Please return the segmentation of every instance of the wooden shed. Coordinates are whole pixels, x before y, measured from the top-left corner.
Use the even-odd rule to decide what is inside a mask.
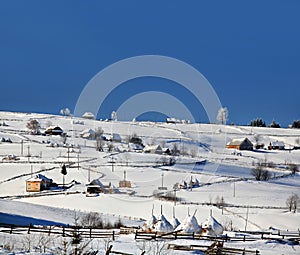
[[[251,141],[247,138],[243,138],[241,139],[232,139],[228,144],[227,142],[226,148],[230,149],[245,150],[253,150],[253,145]]]

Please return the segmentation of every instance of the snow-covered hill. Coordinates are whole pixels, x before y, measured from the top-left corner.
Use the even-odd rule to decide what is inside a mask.
[[[296,146],[300,135],[300,130],[245,127],[208,124],[175,124],[144,122],[109,122],[43,114],[36,114],[0,112],[0,138],[4,138],[0,145],[0,181],[0,222],[10,222],[14,219],[8,215],[18,215],[20,221],[30,218],[64,224],[72,224],[74,210],[83,214],[87,212],[97,212],[112,220],[121,217],[125,225],[141,224],[140,219],[148,219],[154,204],[154,215],[159,216],[162,204],[165,217],[171,222],[174,205],[177,218],[182,222],[186,217],[188,208],[192,211],[198,210],[195,216],[200,224],[204,222],[212,211],[215,218],[225,227],[230,226],[235,229],[244,229],[248,217],[247,230],[264,230],[270,227],[286,230],[296,230],[300,228],[300,214],[288,212],[286,205],[287,198],[294,193],[300,197],[300,177],[298,173],[290,176],[289,163],[300,165],[300,150],[265,150],[243,151],[238,155],[234,150],[225,148],[226,143],[234,138],[248,138],[254,143],[259,135],[259,143],[264,143],[266,147],[272,141],[283,141],[287,149]],[[72,165],[67,170],[65,181],[68,185],[66,192],[59,189],[38,193],[26,192],[26,180],[40,172],[61,186],[63,181],[61,167],[63,163]],[[83,130],[91,129],[95,130],[100,127],[104,130],[104,136],[108,138],[114,133],[120,134],[122,142],[112,142],[114,149],[110,153],[106,144],[103,152],[96,151],[95,140],[89,140],[79,137]],[[129,151],[128,138],[135,134],[143,140],[144,145],[159,145],[163,148],[173,149],[175,144],[181,153],[175,156]],[[37,119],[41,126],[41,131],[52,125],[60,126],[67,135],[66,146],[60,136],[31,135],[25,124],[32,119]],[[90,197],[86,197],[87,185],[92,179],[98,179],[105,185],[111,184],[119,192]],[[157,193],[162,191],[175,196],[174,185],[184,181],[189,182],[192,178],[199,180],[199,186],[192,189],[183,189],[176,191],[176,196],[182,200],[176,203],[158,199]],[[257,162],[267,162],[271,168],[267,168],[273,178],[266,182],[255,181],[250,171]],[[127,180],[131,182],[131,188],[119,188],[119,181],[124,180],[124,171]],[[215,205],[222,197],[226,204],[223,210]],[[171,166],[165,165],[171,158],[176,160],[176,164]],[[17,160],[4,159],[9,155],[15,155]],[[162,184],[165,189],[161,189]]]

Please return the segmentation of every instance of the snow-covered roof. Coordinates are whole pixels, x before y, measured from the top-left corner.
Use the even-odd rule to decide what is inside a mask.
[[[94,119],[95,117],[93,113],[91,112],[85,112],[82,116],[83,118]]]
[[[80,135],[90,134],[94,134],[95,132],[95,131],[89,128],[86,129],[81,132],[80,131]]]
[[[278,141],[273,141],[272,143],[271,141],[271,146],[278,147],[284,147],[285,146],[284,142]]]
[[[227,145],[240,145],[245,141],[247,141],[252,142],[247,138],[237,138],[233,139],[229,142],[228,141]]]
[[[45,176],[41,174],[39,174],[35,175],[35,176],[31,178],[26,180],[27,181],[41,181],[39,182],[43,181],[50,182],[53,180],[51,179],[50,179]]]
[[[143,150],[145,152],[162,152],[162,149],[160,145],[154,145],[148,146],[150,145],[146,146],[145,146]]]

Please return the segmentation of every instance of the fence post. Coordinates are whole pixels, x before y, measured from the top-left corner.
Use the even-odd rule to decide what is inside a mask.
[[[90,234],[90,240],[92,237],[92,228],[90,226],[89,236]]]
[[[10,234],[12,234],[13,230],[13,225],[11,225]]]
[[[243,241],[244,243],[246,240],[246,236],[244,234]]]
[[[31,223],[28,228],[27,234],[30,234]]]
[[[112,236],[113,241],[115,241],[115,231],[113,229]]]
[[[112,249],[113,245],[110,245],[110,246],[106,252],[106,255],[109,255]]]
[[[62,236],[65,237],[65,227],[63,227],[63,231]]]
[[[264,238],[263,237],[264,233],[261,234],[261,238],[263,241]]]
[[[48,236],[50,236],[51,232],[51,226],[49,226]]]

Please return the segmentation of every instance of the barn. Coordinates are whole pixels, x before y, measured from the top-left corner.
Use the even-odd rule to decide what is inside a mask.
[[[253,145],[251,141],[247,138],[243,138],[241,139],[232,139],[228,144],[227,142],[226,148],[230,149],[245,150],[253,150]]]
[[[49,127],[45,130],[45,134],[52,135],[62,135],[63,133],[62,127],[61,129],[59,126],[51,126]]]

